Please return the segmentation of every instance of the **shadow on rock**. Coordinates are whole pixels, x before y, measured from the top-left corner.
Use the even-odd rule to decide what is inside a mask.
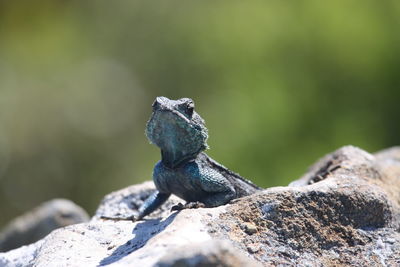
[[[178,213],[177,212],[172,214],[162,222],[161,219],[147,220],[143,222],[138,223],[132,232],[135,236],[134,238],[128,241],[124,244],[120,246],[109,256],[100,261],[99,266],[104,266],[118,261],[124,257],[137,250],[141,248],[152,238],[156,235],[163,231],[166,227],[172,223]]]

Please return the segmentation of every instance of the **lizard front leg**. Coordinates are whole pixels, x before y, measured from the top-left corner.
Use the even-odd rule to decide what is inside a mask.
[[[144,216],[148,215],[160,206],[169,198],[170,194],[162,193],[155,191],[151,196],[146,199],[144,203],[139,209],[138,214],[137,216],[133,215],[126,217],[112,217],[103,215],[99,217],[104,220],[123,221],[123,220],[134,221],[141,220]]]
[[[159,207],[169,198],[171,194],[166,193],[162,193],[158,191],[155,191],[151,196],[146,199],[143,205],[139,208],[139,212],[137,218],[134,219],[139,220],[140,220],[145,216],[149,214]]]

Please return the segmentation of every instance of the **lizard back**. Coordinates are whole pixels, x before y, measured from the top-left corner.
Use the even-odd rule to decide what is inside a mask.
[[[229,180],[229,181],[234,187],[237,193],[237,197],[247,196],[257,192],[263,189],[245,178],[227,168],[214,160],[205,153],[203,152],[198,155],[198,159],[206,164],[212,168],[216,170]]]

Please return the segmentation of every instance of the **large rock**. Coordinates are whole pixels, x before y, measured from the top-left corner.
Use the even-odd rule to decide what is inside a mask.
[[[304,176],[287,187],[270,188],[251,196],[235,200],[231,204],[215,208],[186,210],[171,213],[169,208],[180,200],[172,197],[161,209],[146,220],[133,223],[128,221],[103,221],[101,215],[127,217],[137,210],[143,201],[154,189],[150,182],[124,189],[106,196],[90,222],[66,227],[55,231],[36,243],[0,255],[0,266],[159,266],[257,266],[261,265],[318,266],[400,266],[400,148],[393,148],[372,155],[358,148],[347,146],[327,155],[312,166]]]
[[[58,228],[70,225],[89,221],[89,216],[81,207],[69,200],[65,199],[54,199],[43,203],[30,211],[25,213],[14,219],[3,228],[0,231],[0,252],[6,251],[35,242],[49,234],[52,231]]]

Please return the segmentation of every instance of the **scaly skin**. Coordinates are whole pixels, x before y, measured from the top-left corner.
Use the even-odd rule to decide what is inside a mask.
[[[181,205],[173,209],[179,209],[191,207],[214,207],[226,204],[233,199],[252,194],[262,189],[221,165],[202,152],[208,147],[206,143],[208,136],[204,121],[194,110],[194,102],[188,98],[184,98],[177,100],[171,100],[165,97],[157,97],[153,104],[153,112],[146,128],[146,134],[150,142],[158,146],[161,150],[162,159],[155,166],[153,174],[153,180],[158,191],[148,198],[139,210],[139,214],[135,219],[141,219],[152,212],[160,206],[173,194],[188,202],[185,206]]]
[[[161,159],[155,166],[153,173],[153,178],[157,191],[147,199],[138,211],[138,216],[132,216],[125,218],[114,218],[103,216],[102,219],[121,220],[139,220],[152,212],[159,207],[173,194],[187,201],[186,205],[181,204],[173,207],[173,211],[185,208],[212,207],[223,205],[236,198],[252,194],[262,189],[254,184],[215,161],[203,152],[208,147],[206,143],[208,136],[204,121],[194,110],[194,103],[189,97],[176,100],[171,100],[165,97],[157,97],[152,106],[153,112],[146,128],[146,134],[150,142],[158,146],[161,151]]]

